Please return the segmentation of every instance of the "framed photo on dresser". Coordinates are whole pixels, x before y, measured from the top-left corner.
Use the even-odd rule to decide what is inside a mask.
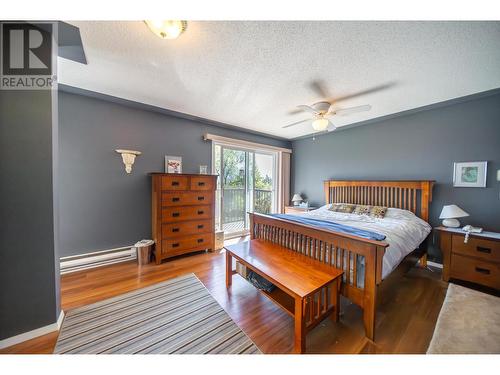
[[[178,174],[182,173],[182,157],[178,156],[165,156],[165,173],[178,173]]]

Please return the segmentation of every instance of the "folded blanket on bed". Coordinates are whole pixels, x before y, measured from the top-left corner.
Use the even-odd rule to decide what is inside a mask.
[[[372,240],[383,241],[387,236],[378,233],[357,228],[329,221],[309,218],[301,216],[282,214],[271,214],[270,216],[287,220],[292,221],[303,224],[312,225],[317,227],[360,237]]]

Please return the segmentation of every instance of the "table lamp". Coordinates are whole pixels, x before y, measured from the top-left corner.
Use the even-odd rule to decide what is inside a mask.
[[[442,224],[446,227],[454,227],[452,228],[460,227],[460,222],[456,218],[466,217],[470,215],[457,206],[455,205],[445,205],[442,210],[439,218],[442,219]]]
[[[293,198],[292,199],[293,204],[294,202],[294,206],[298,206],[299,204],[302,200],[302,198],[300,194],[294,194]]]

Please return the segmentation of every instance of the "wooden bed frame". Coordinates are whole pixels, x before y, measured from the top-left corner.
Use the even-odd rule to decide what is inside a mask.
[[[252,239],[261,238],[281,245],[319,260],[344,271],[341,289],[341,294],[363,309],[363,318],[366,337],[374,341],[377,298],[382,280],[382,259],[388,246],[386,242],[366,239],[359,237],[273,217],[267,215],[252,213],[250,217],[250,234]],[[368,181],[352,180],[348,181],[330,180],[324,182],[325,199],[327,203],[345,203],[375,205],[405,209],[411,211],[424,220],[428,221],[430,204],[434,182],[429,180],[413,181]],[[329,295],[326,288],[310,298],[306,308],[320,311],[324,295]],[[417,254],[422,266],[426,266],[426,241],[406,258],[414,258]],[[364,257],[364,282],[358,284],[357,265]],[[311,317],[317,315],[312,312]]]

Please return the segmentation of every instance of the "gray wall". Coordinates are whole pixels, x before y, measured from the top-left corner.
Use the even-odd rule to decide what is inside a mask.
[[[137,103],[117,104],[115,98],[94,98],[87,95],[96,95],[88,92],[83,95],[59,91],[60,188],[60,257],[130,245],[143,238],[151,238],[150,178],[148,172],[164,172],[164,155],[174,155],[183,156],[183,173],[198,173],[200,164],[211,165],[211,143],[202,140],[202,135],[207,132],[219,135],[285,147],[292,147],[289,142],[211,125],[191,119],[185,119],[138,108]],[[126,174],[121,158],[114,150],[119,148],[139,150],[143,153],[136,160],[131,174]]]
[[[56,322],[59,312],[58,293],[59,277],[54,251],[55,244],[53,198],[53,175],[52,134],[56,131],[57,123],[52,120],[53,111],[50,91],[0,91],[0,195],[1,199],[0,224],[0,340]]]
[[[323,205],[324,201],[322,181],[329,179],[432,179],[436,181],[430,215],[430,221],[433,226],[440,224],[438,217],[443,204],[456,204],[469,213],[470,217],[462,219],[461,223],[481,226],[492,231],[500,231],[500,183],[496,181],[496,172],[500,167],[500,93],[492,95],[404,115],[340,131],[313,139],[301,139],[293,142],[292,167],[292,192],[302,193],[315,205]],[[452,183],[454,161],[481,161],[488,160],[487,188],[453,188]],[[441,254],[435,249],[431,249],[430,258],[440,260]]]

